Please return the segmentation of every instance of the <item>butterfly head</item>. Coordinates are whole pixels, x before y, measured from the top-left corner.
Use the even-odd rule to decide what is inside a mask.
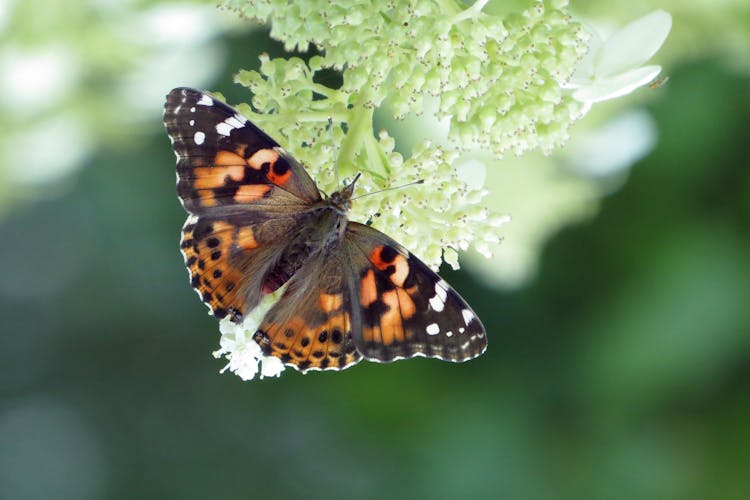
[[[352,198],[355,187],[355,185],[361,174],[361,173],[356,175],[356,176],[352,181],[339,191],[332,193],[328,199],[329,204],[341,215],[345,215],[350,210],[351,206]]]

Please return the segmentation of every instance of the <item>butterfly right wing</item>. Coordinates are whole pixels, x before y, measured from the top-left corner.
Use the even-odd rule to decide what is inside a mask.
[[[167,95],[164,114],[164,121],[177,158],[178,194],[186,210],[196,215],[232,211],[240,206],[278,204],[295,199],[310,203],[321,200],[320,194],[314,182],[301,165],[266,134],[231,107],[201,91],[187,88],[176,88]]]

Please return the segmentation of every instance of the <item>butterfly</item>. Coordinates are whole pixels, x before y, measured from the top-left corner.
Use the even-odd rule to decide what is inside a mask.
[[[279,301],[267,312],[253,337],[266,355],[278,356],[285,365],[304,371],[316,369],[344,369],[364,359],[381,362],[420,356],[458,362],[471,359],[486,351],[486,333],[478,317],[454,289],[405,248],[379,230],[347,219],[357,178],[330,196],[323,195],[305,169],[281,146],[233,108],[203,92],[188,88],[176,88],[167,95],[163,119],[177,158],[177,194],[189,216],[182,230],[181,247],[192,285],[215,318],[240,322],[267,295],[286,285]]]

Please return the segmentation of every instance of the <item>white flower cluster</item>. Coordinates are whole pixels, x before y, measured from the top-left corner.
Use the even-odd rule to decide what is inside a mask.
[[[221,334],[220,349],[213,353],[214,357],[219,358],[223,357],[229,362],[220,372],[231,371],[246,381],[254,378],[260,371],[260,378],[269,377],[278,377],[284,369],[284,365],[278,357],[264,355],[260,347],[252,337],[261,324],[263,317],[280,298],[286,287],[282,287],[275,292],[264,297],[260,305],[247,315],[243,323],[239,324],[233,322],[227,317],[221,320],[219,325]]]

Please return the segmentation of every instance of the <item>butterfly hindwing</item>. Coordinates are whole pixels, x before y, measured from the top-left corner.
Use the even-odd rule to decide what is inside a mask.
[[[457,362],[474,358],[485,351],[487,343],[485,331],[477,316],[456,291],[421,261],[389,237],[371,227],[349,221],[347,228],[346,240],[352,265],[357,271],[357,288],[351,293],[357,299],[352,316],[355,325],[360,324],[361,328],[353,327],[353,336],[357,349],[368,359],[384,362],[416,356],[430,357]]]
[[[220,319],[228,315],[235,321],[241,321],[245,314],[258,305],[264,293],[269,292],[266,278],[275,266],[288,244],[287,237],[302,228],[305,212],[298,212],[293,215],[273,217],[268,214],[250,211],[246,213],[226,214],[214,216],[190,216],[183,227],[181,243],[181,250],[190,274],[191,284],[203,302],[207,304],[213,315]]]
[[[357,350],[352,337],[352,298],[349,292],[348,281],[342,259],[342,245],[337,241],[320,254],[308,260],[289,281],[288,286],[281,298],[267,313],[255,337],[266,354],[278,357],[287,365],[302,371],[321,369],[341,370],[356,363],[363,357]]]
[[[229,209],[256,204],[267,205],[282,204],[291,197],[310,203],[321,199],[315,184],[304,169],[271,138],[232,108],[203,92],[187,88],[176,88],[168,94],[165,106],[164,119],[177,158],[178,194],[186,209],[193,214],[207,213],[213,210]]]

